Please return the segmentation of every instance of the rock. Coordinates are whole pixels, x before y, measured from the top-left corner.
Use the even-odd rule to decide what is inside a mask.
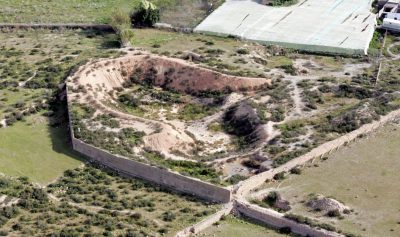
[[[204,57],[199,54],[189,51],[184,51],[182,57],[181,57],[182,59],[191,61],[196,62],[200,62],[204,61]]]
[[[264,128],[263,128],[261,120],[255,110],[248,102],[244,101],[229,108],[224,115],[223,120],[226,127],[228,133],[235,135],[239,137],[243,137],[246,144],[251,145],[256,145],[267,138],[267,134]]]
[[[305,204],[309,207],[315,211],[323,211],[321,212],[327,213],[331,211],[338,211],[342,214],[344,210],[349,209],[349,208],[345,206],[345,205],[334,199],[325,197],[322,195],[317,195],[317,196],[313,198]]]
[[[289,201],[285,200],[280,196],[282,195],[278,195],[278,196],[273,206],[278,209],[284,212],[286,212],[292,209],[291,208]]]

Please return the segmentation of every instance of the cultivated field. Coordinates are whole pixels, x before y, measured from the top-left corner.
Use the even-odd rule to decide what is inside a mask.
[[[398,208],[400,197],[397,187],[400,182],[397,172],[400,168],[400,162],[398,158],[400,154],[400,128],[398,124],[391,124],[374,133],[363,138],[339,150],[328,157],[310,164],[298,175],[293,174],[281,181],[272,181],[259,188],[255,196],[259,195],[264,196],[270,192],[275,191],[282,195],[283,199],[289,201],[292,208],[289,212],[316,219],[320,222],[326,222],[345,232],[363,236],[398,236],[399,229],[400,213]],[[346,206],[350,211],[337,217],[328,217],[324,211],[312,211],[306,204],[317,194],[337,200]]]

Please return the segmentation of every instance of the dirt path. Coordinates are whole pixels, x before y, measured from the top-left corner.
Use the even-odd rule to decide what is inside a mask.
[[[389,46],[387,48],[387,52],[392,58],[392,60],[399,60],[400,58],[400,53],[398,54],[396,54],[391,51],[393,47],[395,47],[399,45],[400,45],[400,42],[397,42],[393,43]]]
[[[33,75],[25,81],[21,82],[18,83],[19,87],[25,87],[26,83],[27,83],[33,79],[37,74],[37,71],[35,71]]]
[[[302,165],[311,160],[321,156],[327,154],[341,146],[345,145],[347,143],[352,141],[361,135],[363,135],[374,131],[379,128],[383,125],[394,120],[395,119],[400,117],[400,110],[396,110],[380,118],[380,120],[364,125],[358,129],[351,132],[340,137],[336,139],[325,143],[315,148],[309,152],[288,162],[283,165],[276,168],[257,175],[253,176],[246,180],[240,183],[237,187],[235,193],[235,198],[242,201],[246,201],[246,197],[249,195],[250,191],[254,189],[263,183],[267,179],[272,179],[275,174],[283,171],[287,172],[292,168]]]

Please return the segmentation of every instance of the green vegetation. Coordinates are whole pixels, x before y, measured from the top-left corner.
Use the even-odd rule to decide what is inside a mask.
[[[274,6],[288,6],[293,5],[298,3],[298,0],[268,0],[267,3],[267,5]]]
[[[152,3],[146,0],[141,0],[139,6],[131,15],[131,20],[132,24],[134,24],[138,26],[150,27],[152,26],[160,20],[160,11],[157,6],[156,6]]]
[[[211,237],[211,236],[226,237],[241,237],[245,236],[260,237],[275,237],[292,236],[296,235],[289,235],[280,233],[276,230],[270,229],[270,228],[259,225],[248,219],[239,219],[232,216],[226,216],[221,219],[217,224],[213,226],[208,228],[199,234],[198,236]]]
[[[111,25],[119,36],[122,45],[124,46],[128,46],[134,34],[130,20],[130,19],[129,15],[121,10],[118,10],[112,13],[110,24],[112,24]]]
[[[4,118],[9,126],[31,115],[40,112],[45,112],[52,113],[51,109],[49,105],[54,99],[54,92],[58,91],[59,86],[72,71],[76,69],[78,65],[83,64],[89,57],[105,57],[119,54],[110,50],[115,46],[119,46],[115,35],[106,34],[90,31],[79,31],[53,32],[46,30],[38,30],[36,31],[17,31],[0,34],[0,60],[3,66],[0,69],[0,121]]]
[[[18,204],[0,209],[0,233],[13,236],[116,236],[152,236],[156,235],[173,236],[176,231],[196,222],[215,211],[217,206],[207,204],[188,196],[183,196],[163,189],[158,186],[138,180],[123,178],[114,173],[100,170],[89,166],[66,171],[63,177],[46,189],[42,189],[31,184],[27,178],[12,179],[0,178],[0,192],[5,195],[19,199]]]
[[[184,175],[188,175],[197,178],[217,184],[221,183],[219,176],[220,175],[212,166],[199,162],[184,161],[168,160],[160,154],[153,152],[145,152],[144,156],[149,162],[151,164],[176,171]]]
[[[94,130],[89,129],[86,124],[88,119],[92,118],[95,109],[79,104],[70,105],[70,109],[71,125],[72,123],[75,138],[79,139],[87,143],[110,152],[114,154],[118,154],[123,156],[135,158],[136,157],[133,153],[134,147],[142,143],[143,132],[139,132],[132,128],[123,128],[116,132],[107,130],[103,128]],[[99,120],[103,124],[105,123],[108,127],[118,125],[118,121],[110,119],[110,115],[102,115],[95,118],[95,120]]]
[[[18,123],[11,127],[0,129],[0,172],[4,174],[16,177],[21,176],[27,176],[33,181],[43,185],[51,182],[62,174],[64,170],[79,166],[80,162],[79,156],[71,150],[68,144],[68,131],[66,125],[55,127],[51,127],[48,118],[39,115],[35,115],[26,119],[26,121]]]
[[[400,182],[397,170],[400,168],[400,162],[392,157],[398,157],[400,150],[398,143],[400,136],[398,125],[388,125],[375,133],[343,148],[327,157],[303,169],[300,175],[288,175],[284,181],[270,182],[264,185],[265,188],[272,189],[279,187],[276,191],[280,193],[284,199],[290,201],[292,209],[291,213],[314,219],[318,218],[319,223],[327,223],[341,230],[363,236],[367,234],[373,236],[377,235],[396,236],[400,226],[396,223],[399,219],[398,210],[392,206],[399,206],[400,194],[394,191]],[[322,216],[318,213],[311,212],[304,202],[312,194],[318,194],[338,200],[350,208],[351,212],[343,213],[343,217],[333,220],[328,216]]]
[[[369,53],[371,53],[375,55],[378,55],[380,50],[381,50],[383,41],[384,33],[380,31],[376,30],[373,35],[373,37],[370,43],[369,48]]]
[[[285,214],[285,218],[287,218],[295,221],[299,223],[308,225],[312,227],[317,227],[330,231],[337,231],[337,229],[333,226],[329,224],[323,223],[319,223],[318,221],[311,219],[307,217],[302,216],[289,213],[287,214]]]
[[[216,108],[210,107],[212,106],[207,106],[191,103],[192,104],[187,104],[178,112],[179,116],[178,115],[179,119],[187,121],[193,120],[197,120],[207,116],[211,115],[216,112]]]
[[[266,50],[272,55],[277,54],[273,48],[252,44],[249,45],[248,42],[239,41],[234,39],[198,34],[188,34],[165,31],[161,31],[153,29],[135,29],[135,36],[132,40],[132,45],[146,49],[154,53],[180,58],[187,59],[186,52],[190,51],[201,56],[201,60],[194,60],[194,62],[217,71],[232,75],[256,77],[265,77],[264,73],[270,69],[286,65],[292,64],[291,55],[283,56],[269,56],[265,59],[261,59],[257,57],[252,57],[250,53],[257,50]],[[248,56],[255,63],[242,63],[248,60]],[[239,54],[248,52],[250,54]]]
[[[43,185],[48,183],[60,176],[65,169],[77,167],[80,163],[79,156],[70,149],[68,143],[69,134],[65,118],[65,106],[58,103],[58,86],[76,66],[83,63],[90,57],[104,57],[118,54],[109,50],[114,44],[116,37],[112,35],[89,31],[67,31],[61,32],[44,30],[30,31],[20,30],[22,31],[5,32],[0,35],[0,60],[2,64],[0,71],[0,121],[4,119],[8,127],[0,129],[0,172],[12,176],[27,176],[34,182]]]
[[[103,0],[99,1],[73,0],[66,2],[62,0],[55,0],[44,2],[41,0],[32,0],[28,2],[21,0],[10,1],[4,0],[0,0],[0,8],[3,9],[0,15],[0,22],[28,23],[67,23],[71,22],[76,23],[110,23],[110,17],[115,10],[120,9],[128,13],[139,7],[141,0]],[[222,3],[222,0],[210,0],[209,3],[212,3],[212,7],[196,0],[153,0],[152,3],[159,7],[161,14],[160,13],[161,21],[178,26],[189,27],[193,27],[199,23],[208,13],[208,11],[214,9]]]

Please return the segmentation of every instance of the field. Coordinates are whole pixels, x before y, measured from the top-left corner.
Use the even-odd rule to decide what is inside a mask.
[[[123,178],[114,173],[87,166],[83,167],[67,170],[62,177],[45,189],[41,189],[31,184],[25,178],[15,179],[0,178],[0,193],[10,200],[18,199],[18,204],[0,209],[0,235],[5,236],[46,236],[50,235],[65,236],[152,236],[173,236],[175,232],[201,220],[215,211],[219,206],[209,204],[197,199],[168,191],[156,185],[147,183],[140,180]]]
[[[225,219],[220,221],[214,225],[210,227],[196,236],[209,237],[215,236],[222,237],[241,237],[245,236],[260,237],[274,237],[295,236],[293,235],[281,234],[276,231],[260,225],[254,223],[250,220],[245,219],[241,219],[230,216],[226,216]]]
[[[375,83],[377,65],[375,61],[366,57],[348,58],[305,54],[275,46],[268,47],[235,39],[215,37],[196,34],[186,34],[149,29],[137,29],[131,43],[134,48],[118,63],[114,60],[104,61],[101,70],[94,64],[74,75],[68,84],[71,97],[70,105],[84,108],[88,113],[83,116],[76,109],[72,109],[77,138],[117,154],[175,170],[181,173],[218,184],[227,185],[233,184],[262,170],[279,166],[294,158],[299,156],[324,143],[356,129],[399,107],[395,74],[390,73],[397,66],[389,60],[383,67],[380,80]],[[242,79],[225,81],[220,78],[239,77],[253,83],[264,80],[265,83],[252,86],[236,83]],[[203,67],[217,72],[219,80],[208,80],[214,76],[199,73]],[[229,117],[239,111],[255,112],[249,117],[240,119]],[[135,129],[129,136],[134,140],[126,139],[125,128],[133,125]],[[110,144],[107,140],[118,135],[120,141]],[[212,132],[211,125],[222,128]],[[90,75],[90,67],[97,72]],[[86,106],[89,101],[95,107]],[[104,115],[98,118],[96,111]],[[196,159],[206,164],[195,163]],[[216,82],[219,86],[209,86]],[[118,70],[123,61],[125,65]]]
[[[78,64],[94,56],[104,57],[116,54],[107,50],[112,46],[115,39],[114,35],[103,35],[91,32],[67,31],[63,32],[40,31],[28,31],[6,32],[0,34],[0,47],[2,47],[0,58],[2,65],[0,69],[1,78],[0,83],[0,122],[5,128],[0,128],[0,173],[12,176],[28,176],[31,181],[44,185],[53,181],[62,174],[64,170],[80,166],[80,157],[70,149],[68,142],[69,133],[66,124],[65,107],[56,101],[58,86],[73,68]]]
[[[329,156],[327,160],[318,161],[304,169],[300,175],[289,175],[287,179],[264,184],[266,185],[257,192],[264,193],[274,190],[281,194],[284,199],[289,201],[293,209],[288,212],[314,218],[321,222],[326,222],[343,231],[363,236],[398,236],[400,229],[400,210],[396,207],[400,206],[400,195],[397,188],[400,182],[398,172],[400,165],[398,158],[400,154],[400,128],[398,124],[392,124],[362,139],[343,148]],[[313,212],[304,205],[314,194],[321,194],[326,197],[330,197],[341,202],[351,210],[350,214],[344,214],[339,218],[326,217],[320,212]]]
[[[23,23],[108,23],[113,12],[118,9],[128,12],[133,11],[140,1],[138,0],[120,0],[114,1],[110,0],[96,1],[74,0],[66,2],[61,0],[48,1],[44,2],[40,0],[27,1],[21,0],[12,1],[4,0],[0,0],[0,22]],[[176,26],[189,27],[193,27],[199,23],[207,14],[207,1],[191,0],[157,0],[153,1],[161,10],[161,21],[172,24]],[[214,3],[214,7],[220,3],[220,0],[208,1]]]
[[[24,176],[29,177],[31,181],[43,185],[53,182],[57,178],[67,169],[71,169],[77,167],[81,164],[81,159],[77,154],[73,152],[68,143],[68,131],[65,126],[53,127],[48,123],[48,118],[39,115],[35,115],[26,119],[26,121],[18,123],[13,126],[8,128],[0,129],[0,172],[6,175],[17,177]]]

